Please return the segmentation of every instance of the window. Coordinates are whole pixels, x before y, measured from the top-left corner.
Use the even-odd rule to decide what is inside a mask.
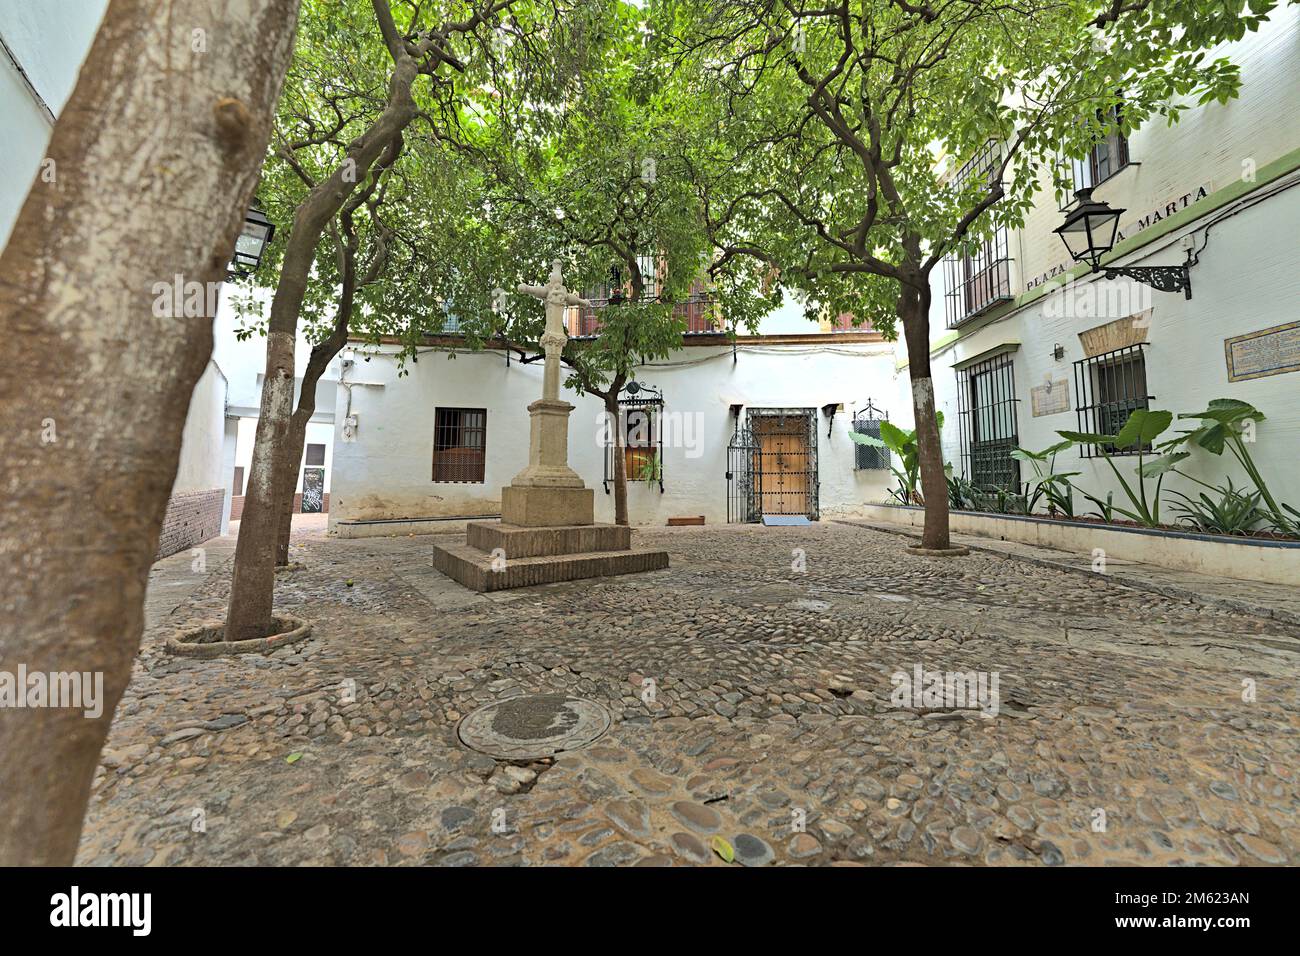
[[[309,443],[306,448],[304,465],[309,467],[318,466],[324,466],[325,462],[325,444]]]
[[[628,480],[654,481],[657,462],[657,450],[655,443],[656,422],[650,409],[628,409],[625,418],[625,444],[624,448],[625,474]]]
[[[1117,105],[1105,114],[1097,114],[1098,127],[1111,130],[1096,141],[1086,157],[1070,160],[1075,190],[1094,187],[1108,179],[1130,163],[1128,142],[1118,127],[1120,122],[1120,109]]]
[[[484,482],[486,421],[486,409],[452,408],[438,408],[435,412],[435,427],[432,480],[438,482]]]
[[[658,485],[660,492],[664,491],[663,474],[663,436],[662,432],[664,402],[662,392],[634,381],[628,383],[619,396],[619,423],[613,426],[624,430],[623,456],[626,479],[630,482],[641,482]],[[615,467],[614,434],[607,416],[605,438],[604,473],[603,488],[608,495],[611,491]]]
[[[1149,408],[1152,397],[1148,392],[1145,370],[1144,342],[1087,358],[1074,363],[1076,393],[1079,397],[1077,409],[1079,432],[1114,435],[1119,433],[1134,410]],[[1150,446],[1134,446],[1124,449],[1104,446],[1106,454],[1125,455],[1148,451]],[[1082,457],[1098,457],[1103,449],[1096,445],[1082,445],[1081,452]]]
[[[958,370],[959,424],[963,473],[972,484],[984,492],[998,489],[1019,492],[1019,464],[1010,454],[1018,446],[1017,405],[1014,382],[1014,369],[1011,353],[1004,353]]]
[[[241,466],[235,466],[234,471],[232,493],[233,496],[238,497],[244,495],[244,468]]]
[[[892,466],[889,448],[855,443],[854,470],[887,470]],[[878,439],[881,437],[881,422],[888,419],[887,413],[875,408],[870,398],[864,408],[855,411],[852,422],[852,430],[859,434],[868,435]]]
[[[1008,232],[1005,226],[995,226],[963,254],[946,256],[944,260],[946,318],[948,327],[952,328],[1011,297],[1008,246]],[[1001,166],[1001,149],[997,142],[991,140],[983,150],[963,166],[954,176],[954,189],[967,189],[975,180],[991,186]]]

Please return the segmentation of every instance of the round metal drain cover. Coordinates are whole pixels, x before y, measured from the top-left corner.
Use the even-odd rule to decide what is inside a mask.
[[[610,716],[603,706],[591,701],[557,694],[518,697],[484,706],[467,715],[458,726],[458,737],[467,747],[497,758],[514,760],[547,757],[588,745],[604,735],[610,726]]]

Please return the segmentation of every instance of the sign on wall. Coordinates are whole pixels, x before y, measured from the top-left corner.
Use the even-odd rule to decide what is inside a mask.
[[[1067,411],[1071,408],[1069,392],[1069,383],[1067,379],[1049,379],[1048,383],[1030,388],[1032,413],[1033,417],[1041,417]]]
[[[1241,381],[1276,375],[1300,370],[1300,322],[1293,322],[1250,333],[1225,339],[1225,357],[1229,381]]]

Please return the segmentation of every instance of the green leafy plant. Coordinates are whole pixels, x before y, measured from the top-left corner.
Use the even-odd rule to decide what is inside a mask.
[[[1173,422],[1172,412],[1135,409],[1130,415],[1118,434],[1114,435],[1061,431],[1057,433],[1073,444],[1092,444],[1111,468],[1128,498],[1131,509],[1114,505],[1109,494],[1105,502],[1080,488],[1079,492],[1102,509],[1102,517],[1109,522],[1115,511],[1146,527],[1157,527],[1159,523],[1159,504],[1161,488],[1165,475],[1179,461],[1189,456],[1188,452],[1173,452],[1151,460],[1146,460],[1146,452],[1153,447],[1155,441]],[[1113,452],[1134,449],[1138,459],[1136,491],[1116,465]],[[1148,489],[1148,479],[1155,479],[1154,486]]]
[[[973,511],[981,510],[978,491],[969,480],[959,475],[948,474],[947,479],[949,502],[949,506],[952,510]]]
[[[638,471],[634,480],[650,483],[660,481],[662,470],[661,461],[657,451],[648,456],[640,459]]]
[[[890,491],[891,496],[903,504],[922,504],[917,488],[920,478],[919,451],[915,429],[905,431],[886,420],[880,422],[880,437],[854,432],[848,434],[855,443],[888,449],[899,457],[901,468],[890,465],[891,471],[898,481],[898,487]],[[943,412],[936,412],[936,421],[939,428],[943,425]]]
[[[1259,508],[1263,496],[1258,491],[1250,492],[1246,489],[1235,488],[1230,478],[1225,487],[1216,488],[1218,495],[1214,498],[1202,491],[1195,499],[1178,491],[1170,492],[1183,501],[1172,506],[1173,510],[1182,514],[1181,521],[1201,531],[1232,535],[1246,535],[1269,516]]]
[[[1029,463],[1036,475],[1027,482],[1029,492],[1026,513],[1033,514],[1041,501],[1046,500],[1049,512],[1062,514],[1068,517],[1074,517],[1073,502],[1073,487],[1069,479],[1081,472],[1055,473],[1055,460],[1058,453],[1071,446],[1072,442],[1066,439],[1038,452],[1018,447],[1011,452],[1011,457]]]
[[[1198,447],[1215,455],[1221,455],[1226,447],[1231,452],[1243,468],[1260,497],[1274,530],[1288,534],[1300,534],[1300,512],[1289,505],[1278,502],[1271,493],[1250,453],[1249,445],[1254,433],[1254,424],[1265,420],[1265,415],[1251,404],[1235,399],[1215,399],[1201,412],[1180,414],[1178,418],[1198,420],[1202,423],[1194,430],[1181,432],[1179,436],[1160,446],[1167,449],[1183,445]],[[1222,490],[1179,472],[1182,476],[1216,491]],[[1167,457],[1186,458],[1189,452],[1171,452]]]

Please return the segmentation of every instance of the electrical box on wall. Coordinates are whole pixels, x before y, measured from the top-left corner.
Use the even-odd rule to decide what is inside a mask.
[[[344,420],[342,430],[342,437],[344,442],[354,442],[358,426],[358,417],[355,415],[349,415]]]

